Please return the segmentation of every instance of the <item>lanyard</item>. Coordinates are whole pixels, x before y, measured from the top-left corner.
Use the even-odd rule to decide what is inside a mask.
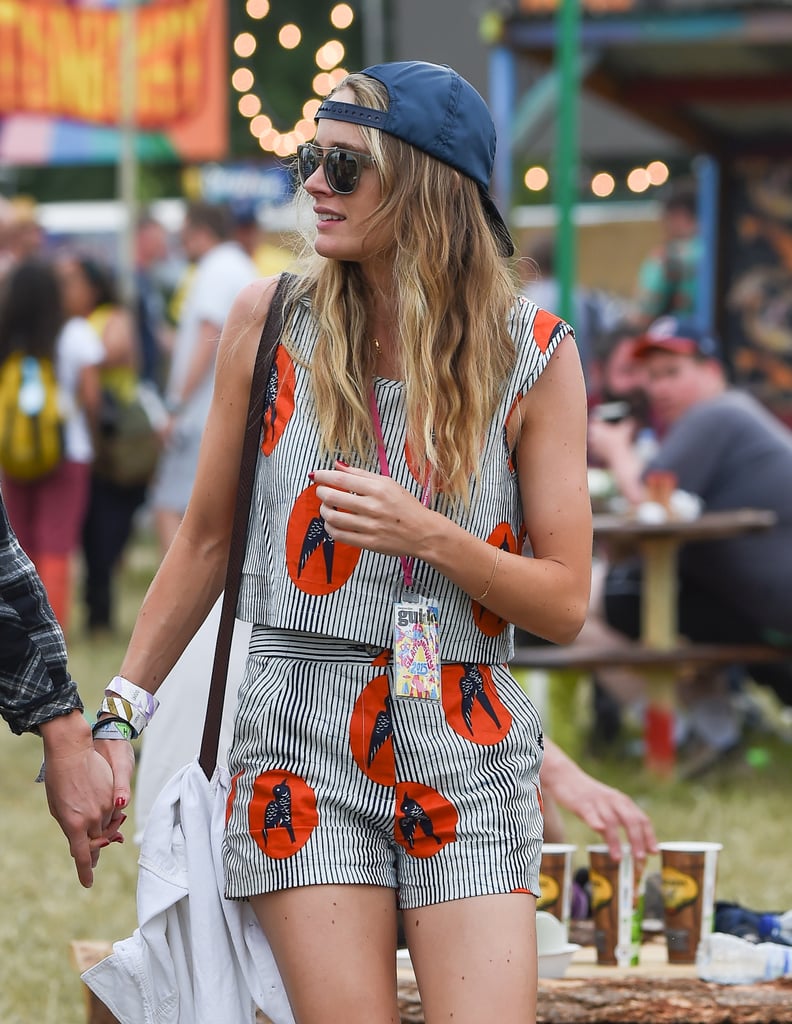
[[[381,421],[373,388],[372,388],[369,395],[369,401],[377,443],[378,460],[381,473],[385,476],[391,477],[385,447]],[[405,587],[410,588],[414,585],[413,573],[414,557],[399,556],[404,579]],[[427,470],[427,479],[422,491],[421,502],[424,507],[428,507],[431,500],[431,493],[429,475]]]

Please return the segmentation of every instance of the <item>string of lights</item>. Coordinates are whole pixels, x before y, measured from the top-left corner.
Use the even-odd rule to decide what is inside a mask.
[[[316,72],[311,84],[313,95],[302,104],[301,117],[285,132],[278,129],[269,115],[263,112],[262,100],[256,89],[255,75],[249,67],[242,65],[236,67],[231,76],[231,84],[240,95],[237,106],[241,115],[249,120],[249,128],[263,150],[283,158],[294,154],[299,144],[312,138],[315,130],[314,117],[322,99],[349,73],[341,65],[346,53],[344,45],[339,39],[331,38],[318,48],[315,55]],[[285,23],[277,31],[277,42],[285,50],[295,50],[304,42],[301,27],[294,23]],[[338,3],[329,12],[329,24],[339,33],[352,26],[355,16],[350,4]],[[233,49],[236,57],[243,61],[253,56],[258,45],[256,35],[246,31],[238,34],[233,41]],[[246,13],[252,20],[261,21],[270,14],[270,0],[246,0]]]
[[[653,187],[657,187],[666,183],[670,174],[669,168],[663,160],[653,160],[645,167],[635,167],[627,173],[625,181],[628,189],[633,193],[641,194]],[[526,170],[523,179],[525,187],[532,192],[541,192],[547,188],[550,182],[550,175],[547,169],[540,165],[533,165]],[[616,179],[612,173],[601,171],[592,176],[589,184],[592,194],[599,198],[606,198],[612,195],[616,187]]]

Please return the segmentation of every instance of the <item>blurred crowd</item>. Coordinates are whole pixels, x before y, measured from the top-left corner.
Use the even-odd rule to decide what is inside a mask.
[[[257,276],[284,268],[291,255],[266,239],[252,207],[198,202],[187,204],[181,230],[174,234],[147,209],[140,213],[134,231],[134,282],[120,282],[112,262],[88,240],[55,245],[40,226],[34,204],[0,197],[0,376],[9,357],[28,359],[22,366],[53,367],[62,422],[62,456],[55,470],[40,476],[1,470],[3,495],[14,531],[40,574],[59,622],[68,631],[74,594],[79,592],[80,626],[95,636],[115,629],[117,609],[114,581],[134,528],[145,516],[152,522],[163,554],[186,508],[196,464],[198,445],[211,391],[216,348],[223,322],[238,291]]]

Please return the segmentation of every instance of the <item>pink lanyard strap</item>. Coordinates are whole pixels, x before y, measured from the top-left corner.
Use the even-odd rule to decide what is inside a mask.
[[[391,477],[385,446],[381,420],[376,401],[376,397],[372,387],[369,396],[369,401],[376,437],[379,466],[382,474],[387,477]],[[399,556],[403,574],[405,586],[410,589],[414,583],[413,573],[414,557]],[[421,502],[424,507],[428,507],[431,500],[431,493],[429,475],[427,470],[427,479],[422,491]]]

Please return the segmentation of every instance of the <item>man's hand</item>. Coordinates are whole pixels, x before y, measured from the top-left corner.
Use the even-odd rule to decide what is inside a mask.
[[[640,871],[648,855],[658,851],[657,841],[652,824],[647,814],[626,794],[599,781],[586,773],[546,736],[545,738],[545,755],[540,776],[543,789],[561,805],[573,813],[592,829],[600,834],[609,848],[611,856],[617,861],[621,859],[622,829],[632,849],[633,857]]]

